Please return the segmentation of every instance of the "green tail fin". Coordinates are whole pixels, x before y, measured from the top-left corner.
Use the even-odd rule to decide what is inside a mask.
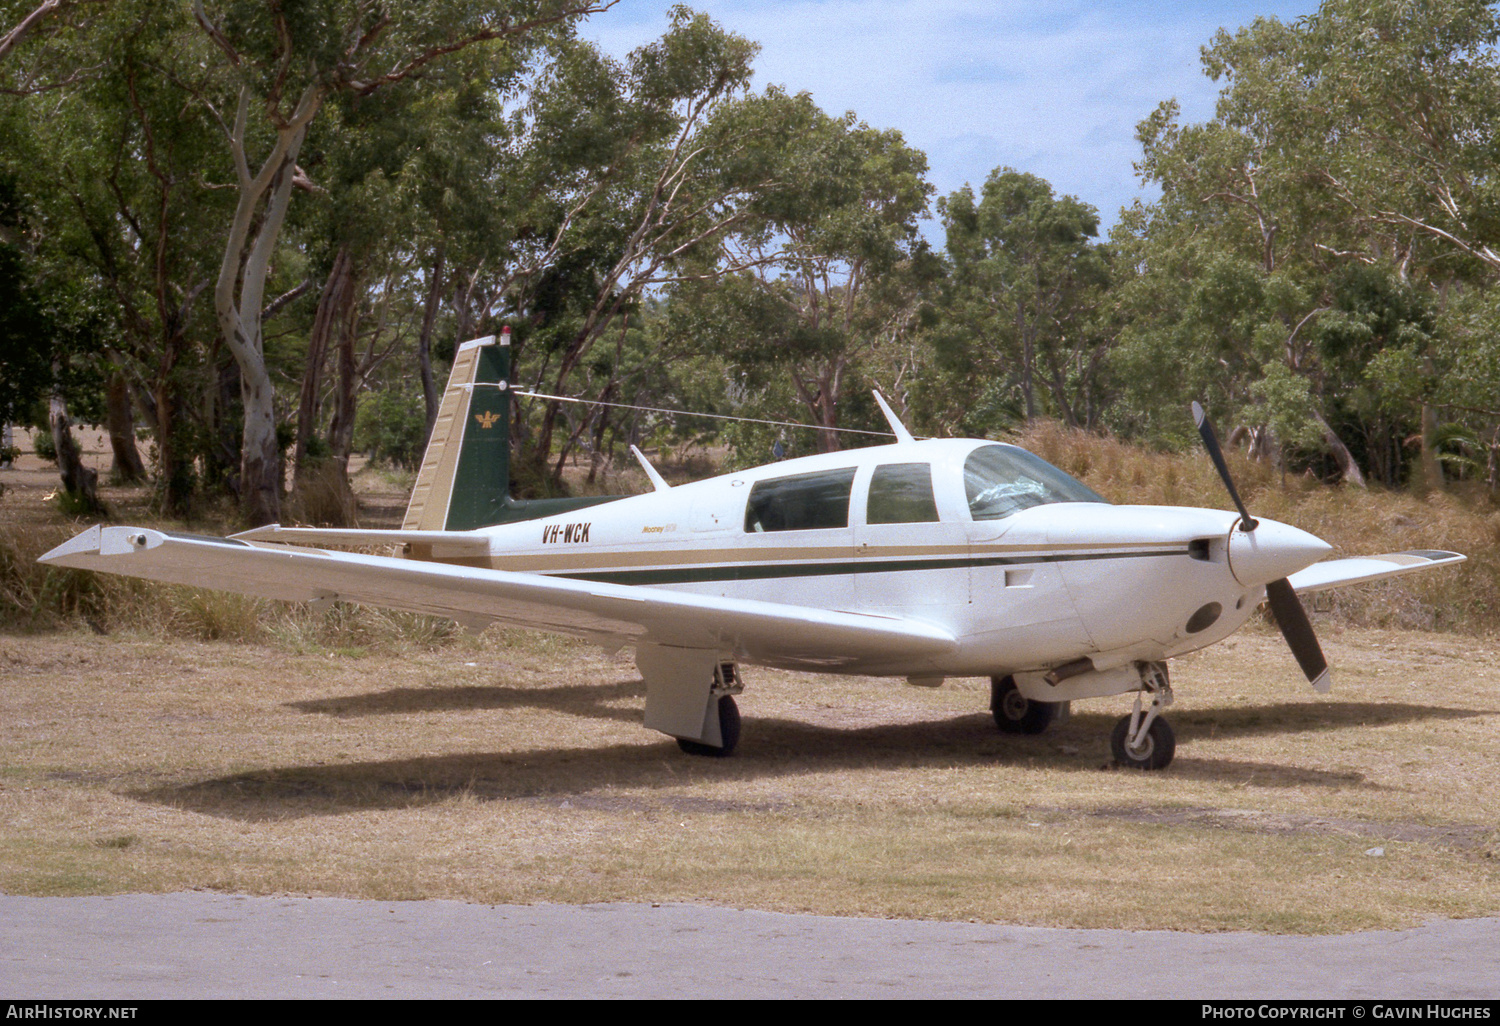
[[[401,529],[462,531],[490,525],[537,518],[610,501],[620,496],[532,500],[517,500],[510,497],[510,447],[511,401],[509,328],[505,328],[500,338],[489,336],[464,343],[457,350],[447,386]]]

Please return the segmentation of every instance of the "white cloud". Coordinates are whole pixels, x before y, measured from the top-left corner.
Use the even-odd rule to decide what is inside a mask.
[[[1195,3],[1153,4],[1123,0],[1090,3],[959,0],[701,0],[690,5],[731,30],[761,43],[756,85],[779,84],[794,92],[807,90],[829,112],[853,111],[871,126],[897,129],[930,159],[930,179],[941,196],[971,182],[977,188],[995,167],[1007,165],[1043,176],[1061,191],[1096,205],[1106,226],[1142,191],[1131,166],[1139,156],[1134,127],[1162,101],[1176,96],[1189,120],[1210,116],[1218,87],[1202,75],[1198,51],[1220,26],[1233,28],[1266,14],[1290,20],[1316,9],[1311,0],[1207,0]],[[619,56],[665,32],[667,4],[658,0],[628,0],[583,30],[608,51]]]

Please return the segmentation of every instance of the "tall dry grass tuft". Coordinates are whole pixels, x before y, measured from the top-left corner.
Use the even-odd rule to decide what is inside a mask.
[[[0,626],[26,628],[52,628],[66,621],[97,620],[109,606],[108,585],[100,581],[98,575],[43,566],[35,561],[40,556],[75,533],[66,526],[0,526]]]
[[[339,462],[332,459],[321,460],[305,474],[300,475],[286,505],[290,521],[308,526],[331,527],[349,527],[358,524],[358,504]]]
[[[1287,522],[1319,536],[1335,547],[1330,558],[1419,549],[1445,549],[1465,553],[1470,559],[1459,566],[1326,593],[1310,601],[1314,611],[1350,625],[1459,631],[1484,635],[1500,634],[1500,512],[1484,496],[1468,499],[1442,492],[1423,498],[1374,486],[1366,489],[1328,485],[1299,475],[1285,475],[1234,450],[1225,456],[1242,497],[1253,514]],[[1209,459],[1199,449],[1179,454],[1147,451],[1112,438],[1094,436],[1053,422],[1037,423],[1015,439],[1021,445],[1077,477],[1112,502],[1154,505],[1186,505],[1228,509],[1233,507]]]
[[[298,654],[333,650],[347,652],[398,652],[405,649],[430,649],[442,647],[462,636],[463,630],[451,620],[416,614],[362,607],[344,603],[334,603],[325,608],[317,609],[302,605],[283,605],[270,616],[261,616],[264,638]]]
[[[0,630],[41,631],[85,624],[99,633],[134,632],[177,638],[278,644],[296,652],[332,650],[389,652],[444,646],[462,633],[451,620],[336,603],[325,609],[275,602],[211,590],[165,585],[111,575],[48,567],[36,562],[37,557],[76,533],[71,527],[45,526],[0,528]]]

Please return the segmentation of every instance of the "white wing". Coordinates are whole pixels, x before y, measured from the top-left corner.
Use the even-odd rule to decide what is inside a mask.
[[[1454,552],[1439,550],[1417,550],[1343,559],[1317,563],[1291,575],[1289,581],[1296,592],[1301,594],[1396,576],[1436,566],[1452,564],[1464,561],[1466,556]]]
[[[944,653],[956,644],[953,635],[943,627],[918,621],[776,603],[695,595],[652,588],[609,584],[386,557],[288,547],[130,527],[95,527],[45,554],[40,562],[291,601],[320,602],[339,600],[447,617],[475,626],[495,622],[578,636],[616,646],[645,642],[674,647],[728,651],[747,661],[773,665],[829,668],[866,661]]]

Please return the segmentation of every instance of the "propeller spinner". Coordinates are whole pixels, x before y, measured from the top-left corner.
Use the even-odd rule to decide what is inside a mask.
[[[1283,577],[1265,584],[1267,599],[1278,627],[1302,670],[1315,690],[1326,693],[1331,689],[1331,679],[1327,662],[1304,608],[1287,578]],[[1192,404],[1193,417],[1203,443],[1241,517],[1237,530],[1252,534],[1260,525],[1249,513],[1237,492],[1215,433],[1201,405],[1195,400]]]

